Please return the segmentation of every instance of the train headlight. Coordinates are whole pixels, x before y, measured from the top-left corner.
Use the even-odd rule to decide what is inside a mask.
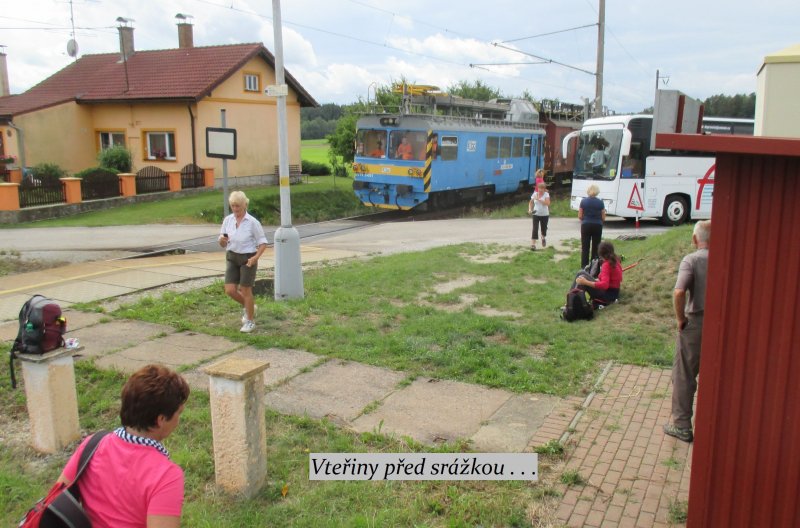
[[[414,174],[414,170],[411,168],[409,168],[408,171],[407,170],[409,176],[413,176]]]

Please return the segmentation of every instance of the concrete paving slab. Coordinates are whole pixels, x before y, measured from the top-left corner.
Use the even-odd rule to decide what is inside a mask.
[[[88,327],[71,330],[67,333],[67,337],[77,338],[84,348],[81,353],[82,357],[99,357],[114,352],[134,347],[164,334],[170,334],[174,332],[174,328],[170,326],[138,321],[122,320],[116,320],[105,323],[101,323]]]
[[[58,284],[36,287],[28,291],[24,292],[29,297],[34,294],[38,293],[55,300],[57,300],[63,309],[66,303],[88,302],[117,296],[133,292],[137,288],[103,284],[80,280]]]
[[[24,293],[14,293],[0,297],[0,320],[9,321],[13,321],[16,327],[20,310],[23,305],[32,296]],[[11,338],[12,340],[16,335],[16,330]]]
[[[559,399],[552,396],[537,394],[523,394],[513,396],[500,407],[494,414],[471,438],[475,450],[483,452],[523,452],[528,445],[531,438],[555,407]]]
[[[483,423],[491,418],[503,404],[513,396],[510,392],[459,382],[443,380],[432,380],[428,378],[419,378],[410,385],[390,395],[375,412],[361,416],[353,422],[354,429],[359,432],[375,431],[382,422],[381,431],[385,433],[393,433],[400,436],[408,436],[421,443],[429,445],[445,441],[452,441],[469,438],[477,432]]]
[[[175,276],[167,274],[161,273],[155,269],[147,269],[121,270],[88,279],[91,282],[95,283],[113,285],[128,288],[145,289],[171,283],[175,281]]]
[[[170,275],[174,278],[184,279],[185,278],[195,278],[218,275],[219,271],[195,267],[194,265],[186,263],[186,265],[170,264],[172,265],[159,266],[155,268],[151,268],[152,271],[156,271],[161,274]]]
[[[271,348],[266,350],[261,350],[250,347],[245,347],[223,357],[230,357],[261,360],[267,362],[271,365],[264,373],[264,385],[273,386],[299,374],[306,368],[312,366],[323,358],[311,353],[299,350]],[[208,390],[208,376],[201,370],[210,363],[206,363],[183,375],[192,388]],[[213,361],[218,361],[224,358],[218,358]]]
[[[94,312],[84,312],[76,310],[66,310],[62,309],[62,315],[67,319],[67,334],[70,334],[96,324],[105,318],[109,318],[109,316],[105,314]],[[68,337],[76,337],[71,335]]]
[[[394,390],[397,384],[405,377],[404,373],[367,365],[337,360],[332,360],[308,372],[297,376],[284,385],[279,386],[266,394],[266,405],[284,414],[302,415],[306,414],[314,418],[328,417],[338,422],[351,421],[357,417],[367,405],[383,398]]]
[[[95,364],[101,368],[111,368],[126,373],[133,373],[139,368],[151,363],[159,363],[174,368],[197,364],[217,357],[241,347],[240,343],[231,342],[224,338],[189,332],[181,332],[141,343],[131,348],[107,355],[97,360]]]

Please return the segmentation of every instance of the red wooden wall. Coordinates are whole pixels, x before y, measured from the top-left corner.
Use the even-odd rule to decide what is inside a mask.
[[[687,527],[800,527],[800,140],[659,134],[658,147],[717,152],[706,306],[702,346]]]

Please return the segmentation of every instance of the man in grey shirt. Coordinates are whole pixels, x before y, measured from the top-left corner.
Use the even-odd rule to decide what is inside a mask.
[[[699,370],[708,260],[708,249],[711,225],[711,221],[700,221],[695,224],[692,240],[697,250],[683,258],[680,264],[677,281],[673,293],[673,301],[678,333],[672,375],[673,388],[672,403],[672,414],[673,422],[664,426],[665,433],[685,442],[693,442],[692,420],[693,412],[693,402],[697,387],[697,378]]]

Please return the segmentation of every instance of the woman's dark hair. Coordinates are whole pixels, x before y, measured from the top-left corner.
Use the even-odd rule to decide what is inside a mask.
[[[157,420],[160,415],[164,415],[168,419],[187,401],[190,391],[188,384],[179,374],[162,365],[147,365],[132,375],[126,383],[122,390],[121,397],[120,419],[123,426],[131,427],[140,431],[146,431],[157,426]]]
[[[609,261],[613,268],[618,263],[619,259],[615,252],[613,244],[609,242],[603,241],[598,246],[598,256],[604,260]]]

